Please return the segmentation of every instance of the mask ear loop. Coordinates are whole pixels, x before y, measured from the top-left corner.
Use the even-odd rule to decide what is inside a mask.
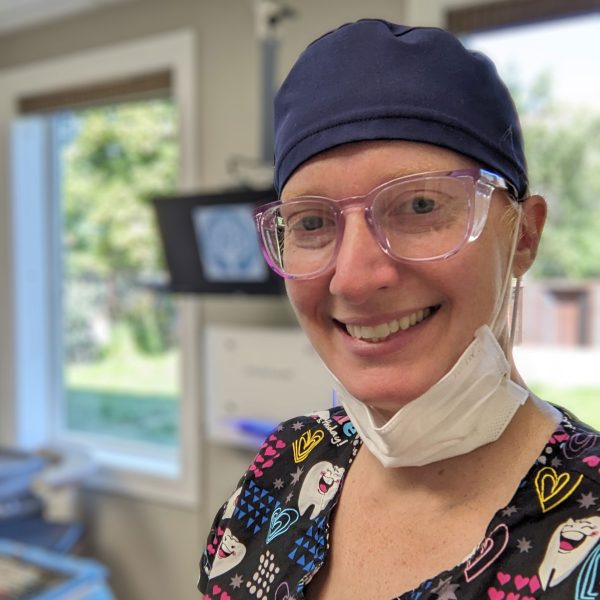
[[[512,351],[515,341],[516,335],[518,328],[518,322],[520,299],[522,288],[522,277],[520,276],[516,278],[514,286],[510,328],[509,336],[508,349]]]
[[[516,208],[518,212],[516,222],[512,236],[510,252],[506,273],[503,281],[501,291],[497,299],[492,315],[490,327],[499,342],[506,327],[509,326],[507,347],[503,349],[506,356],[512,349],[517,327],[517,311],[520,292],[520,287],[521,277],[517,278],[517,287],[513,296],[512,318],[509,325],[503,316],[503,309],[508,303],[508,297],[510,293],[510,285],[512,278],[512,269],[520,232],[522,219],[522,212],[521,205],[517,204]]]

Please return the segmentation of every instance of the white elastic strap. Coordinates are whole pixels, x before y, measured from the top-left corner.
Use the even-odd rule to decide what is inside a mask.
[[[506,326],[506,322],[502,325],[500,319],[503,312],[503,308],[507,303],[508,295],[510,292],[510,285],[512,278],[512,268],[520,233],[522,215],[521,204],[517,205],[518,212],[517,221],[512,237],[510,253],[506,272],[502,286],[502,288],[495,305],[491,321],[490,327],[499,340],[503,330]],[[509,338],[511,341],[514,337],[513,327],[514,321],[509,332]],[[504,349],[507,354],[512,346]]]
[[[516,334],[518,327],[518,318],[520,302],[520,298],[522,287],[522,278],[520,275],[516,280],[514,288],[511,319],[509,338],[509,344],[508,348],[511,352],[514,345]]]

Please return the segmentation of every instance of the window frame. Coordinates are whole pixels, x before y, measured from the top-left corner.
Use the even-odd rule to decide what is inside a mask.
[[[483,32],[526,25],[534,25],[546,22],[571,18],[597,13],[600,9],[600,0],[546,0],[542,3],[538,0],[521,0],[517,2],[504,0],[494,0],[488,2],[446,9],[444,28],[458,35],[463,35]]]
[[[176,450],[160,452],[141,444],[104,442],[99,446],[99,438],[71,433],[60,433],[57,429],[57,401],[47,403],[47,398],[56,398],[56,367],[51,348],[57,333],[52,318],[59,302],[45,281],[37,282],[37,291],[43,296],[34,303],[29,292],[24,295],[18,253],[13,252],[17,244],[23,244],[24,232],[13,230],[19,227],[17,210],[12,207],[13,197],[10,180],[11,170],[11,126],[19,117],[19,101],[23,98],[165,70],[172,74],[172,96],[178,111],[180,168],[178,189],[181,193],[199,188],[197,165],[196,40],[192,30],[181,30],[0,71],[0,444],[26,448],[67,445],[82,448],[95,457],[98,468],[89,483],[93,487],[181,505],[196,505],[199,497],[201,412],[199,405],[201,386],[194,364],[201,359],[200,313],[197,302],[190,298],[176,300],[180,326],[181,372],[180,443]],[[36,333],[44,342],[38,345],[35,363],[24,365],[24,349],[33,347],[32,340]],[[39,269],[55,270],[51,257],[46,257],[46,265],[41,264],[40,242],[37,253],[28,259]],[[20,326],[27,311],[37,309],[36,330]],[[55,226],[49,217],[44,236],[55,236]],[[43,383],[35,387],[24,383],[31,380]]]

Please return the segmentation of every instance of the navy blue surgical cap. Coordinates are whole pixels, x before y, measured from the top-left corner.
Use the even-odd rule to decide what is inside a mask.
[[[404,140],[434,144],[457,152],[473,159],[483,166],[500,174],[513,184],[521,198],[527,191],[527,177],[522,135],[517,113],[507,88],[499,77],[493,63],[482,54],[467,50],[455,36],[441,29],[402,26],[376,19],[367,19],[344,25],[314,41],[300,56],[276,95],[275,104],[275,187],[279,193],[296,168],[314,155],[344,143],[372,140]]]

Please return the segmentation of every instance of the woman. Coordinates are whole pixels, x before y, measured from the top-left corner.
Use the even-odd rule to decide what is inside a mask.
[[[520,124],[508,93],[488,59],[468,51],[450,34],[439,29],[405,27],[378,20],[365,20],[340,27],[312,43],[298,60],[276,97],[275,184],[282,200],[257,210],[257,222],[265,256],[273,269],[286,278],[287,291],[299,321],[333,378],[340,406],[283,423],[268,437],[237,489],[216,518],[201,565],[200,588],[207,598],[430,599],[593,598],[600,550],[600,517],[597,510],[600,443],[593,431],[529,393],[511,359],[510,282],[526,273],[535,257],[546,214],[545,200],[529,193]]]

